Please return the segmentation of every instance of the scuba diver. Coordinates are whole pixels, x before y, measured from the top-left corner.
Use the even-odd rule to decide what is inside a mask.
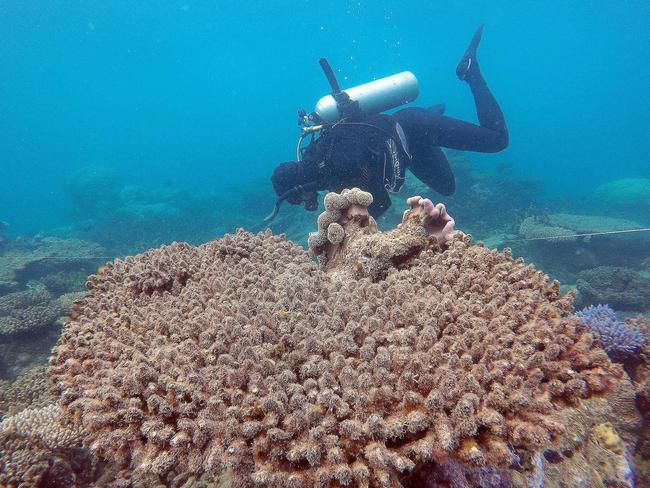
[[[305,126],[299,139],[297,161],[285,162],[276,167],[271,178],[277,198],[274,210],[265,220],[271,221],[278,212],[280,204],[285,200],[294,205],[303,204],[306,210],[317,210],[317,191],[324,190],[339,192],[345,188],[357,187],[371,193],[374,199],[368,211],[375,218],[384,213],[391,204],[389,193],[398,193],[404,181],[406,168],[410,170],[416,177],[436,192],[446,196],[455,192],[455,176],[441,147],[487,153],[499,152],[508,146],[508,132],[502,111],[482,76],[477,59],[477,51],[484,28],[480,25],[456,68],[456,75],[470,87],[475,103],[479,125],[445,116],[443,104],[428,108],[406,107],[390,115],[378,113],[414,100],[418,93],[417,81],[411,72],[405,72],[342,92],[326,59],[319,60],[332,88],[332,94],[321,99],[312,114],[299,113]],[[313,139],[305,149],[301,148],[302,138],[309,133]],[[334,116],[327,112],[332,107]]]

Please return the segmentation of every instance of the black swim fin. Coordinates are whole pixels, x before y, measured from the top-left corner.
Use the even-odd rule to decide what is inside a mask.
[[[475,32],[466,50],[456,68],[456,73],[459,79],[463,80],[467,80],[468,76],[472,74],[478,68],[477,55],[477,50],[481,40],[484,24],[480,24]]]
[[[427,107],[427,109],[437,115],[443,115],[445,111],[446,107],[446,103],[440,103]]]

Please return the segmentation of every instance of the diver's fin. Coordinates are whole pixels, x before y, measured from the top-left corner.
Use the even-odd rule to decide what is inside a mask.
[[[474,69],[478,67],[476,55],[478,47],[481,41],[484,24],[480,24],[473,36],[466,50],[456,68],[456,73],[459,79],[466,80],[468,76]]]
[[[446,107],[446,103],[440,103],[438,104],[432,105],[426,108],[430,111],[437,115],[443,115],[445,111]]]

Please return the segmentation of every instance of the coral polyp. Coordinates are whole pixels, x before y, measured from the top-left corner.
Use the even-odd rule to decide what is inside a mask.
[[[118,462],[137,473],[155,475],[166,483],[178,472],[215,475],[229,469],[237,486],[399,486],[403,477],[429,464],[457,460],[471,466],[510,466],[516,449],[533,453],[563,434],[565,426],[549,414],[615,385],[623,373],[594,342],[586,327],[571,314],[571,296],[560,295],[558,283],[508,254],[473,245],[461,233],[443,250],[422,224],[427,217],[414,209],[398,229],[384,234],[368,227],[348,226],[327,271],[320,269],[303,249],[269,232],[254,236],[242,231],[197,247],[178,243],[110,264],[89,280],[90,293],[76,307],[52,356],[50,373],[68,417],[77,418],[88,434],[84,442],[96,456]],[[325,203],[331,206],[338,200],[330,196]]]

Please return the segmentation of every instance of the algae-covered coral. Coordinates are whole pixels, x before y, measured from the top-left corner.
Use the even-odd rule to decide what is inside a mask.
[[[51,375],[68,416],[79,421],[88,433],[85,443],[96,456],[116,461],[137,474],[154,475],[170,486],[181,473],[216,475],[229,469],[236,486],[398,486],[406,475],[431,464],[453,459],[468,465],[510,465],[518,452],[536,452],[563,433],[565,426],[549,415],[590,395],[610,390],[622,375],[577,318],[569,317],[571,296],[560,296],[558,283],[509,255],[469,244],[469,238],[458,235],[443,252],[437,240],[426,231],[429,216],[415,205],[399,228],[385,235],[368,226],[344,225],[345,241],[337,241],[338,264],[326,272],[313,263],[304,250],[279,236],[239,232],[197,247],[179,243],[112,263],[89,280],[90,293],[74,309],[51,359]]]

